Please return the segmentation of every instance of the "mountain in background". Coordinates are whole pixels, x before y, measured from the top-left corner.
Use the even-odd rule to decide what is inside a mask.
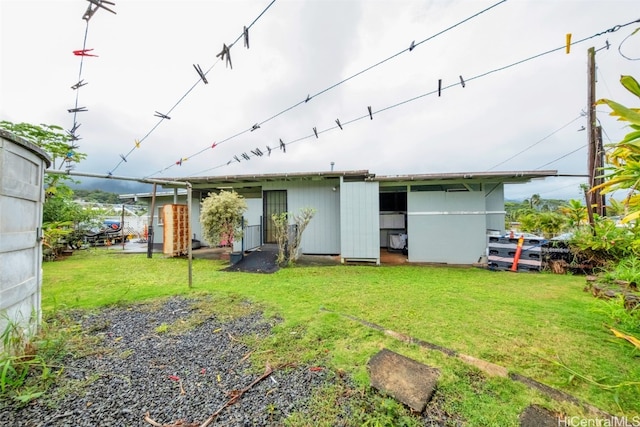
[[[74,177],[74,181],[78,182],[69,186],[75,190],[99,190],[110,193],[122,194],[151,193],[153,185],[149,184],[140,183],[136,181],[127,181],[121,180],[92,178]]]

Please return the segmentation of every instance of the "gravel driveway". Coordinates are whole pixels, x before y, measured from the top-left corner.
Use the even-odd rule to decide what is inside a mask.
[[[49,399],[40,399],[22,408],[0,400],[0,426],[151,426],[144,418],[145,414],[161,425],[189,426],[201,424],[222,407],[237,393],[262,375],[251,369],[250,350],[238,340],[240,336],[254,334],[264,337],[270,334],[271,327],[258,312],[224,324],[214,316],[180,334],[171,334],[170,325],[184,323],[195,311],[190,300],[173,298],[152,309],[144,306],[108,308],[80,319],[84,331],[99,337],[105,350],[96,351],[94,355],[76,359],[69,357],[64,363],[63,381],[48,390]],[[325,383],[326,371],[307,367],[294,367],[276,370],[242,394],[235,403],[222,410],[215,420],[215,426],[255,426],[278,425],[291,413],[304,407],[313,390]]]

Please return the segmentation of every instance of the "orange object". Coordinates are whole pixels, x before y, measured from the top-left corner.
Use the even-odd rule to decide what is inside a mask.
[[[514,254],[514,261],[510,271],[512,271],[516,272],[517,271],[517,267],[521,254],[524,241],[524,235],[521,235],[518,240],[515,256]]]

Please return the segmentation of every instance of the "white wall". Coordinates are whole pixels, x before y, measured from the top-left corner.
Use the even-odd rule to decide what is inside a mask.
[[[408,235],[409,261],[456,264],[471,264],[477,261],[479,257],[485,253],[486,245],[486,217],[484,192],[480,191],[472,192],[410,191],[408,195]]]
[[[304,232],[299,253],[308,254],[340,254],[340,185],[338,179],[332,180],[311,180],[289,181],[277,183],[265,183],[262,191],[277,190],[287,190],[287,210],[292,214],[299,214],[302,208],[312,208],[316,211],[313,218]]]
[[[380,232],[379,199],[379,187],[378,182],[346,182],[342,181],[340,191],[340,197],[341,209],[340,213],[341,233],[341,260],[359,260],[380,262]]]

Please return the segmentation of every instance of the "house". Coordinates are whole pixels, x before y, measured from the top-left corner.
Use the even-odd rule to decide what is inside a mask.
[[[533,171],[425,174],[378,176],[366,170],[347,171],[287,173],[180,178],[180,182],[189,182],[192,187],[191,225],[194,238],[201,238],[202,233],[199,221],[200,203],[210,192],[235,191],[246,199],[248,208],[244,217],[245,231],[243,242],[235,242],[235,250],[250,250],[262,244],[275,243],[271,215],[282,212],[298,213],[302,208],[309,207],[317,211],[304,233],[300,249],[302,254],[324,254],[339,255],[342,261],[359,261],[379,263],[381,250],[402,249],[406,238],[408,262],[459,264],[473,264],[487,251],[487,233],[505,233],[504,186],[557,175],[555,170]],[[173,192],[156,193],[155,204],[159,213],[164,204],[185,204],[187,199],[186,190],[177,186]],[[162,243],[162,219],[154,214],[154,243]],[[151,194],[121,196],[151,201]],[[163,184],[163,189],[172,186]]]

